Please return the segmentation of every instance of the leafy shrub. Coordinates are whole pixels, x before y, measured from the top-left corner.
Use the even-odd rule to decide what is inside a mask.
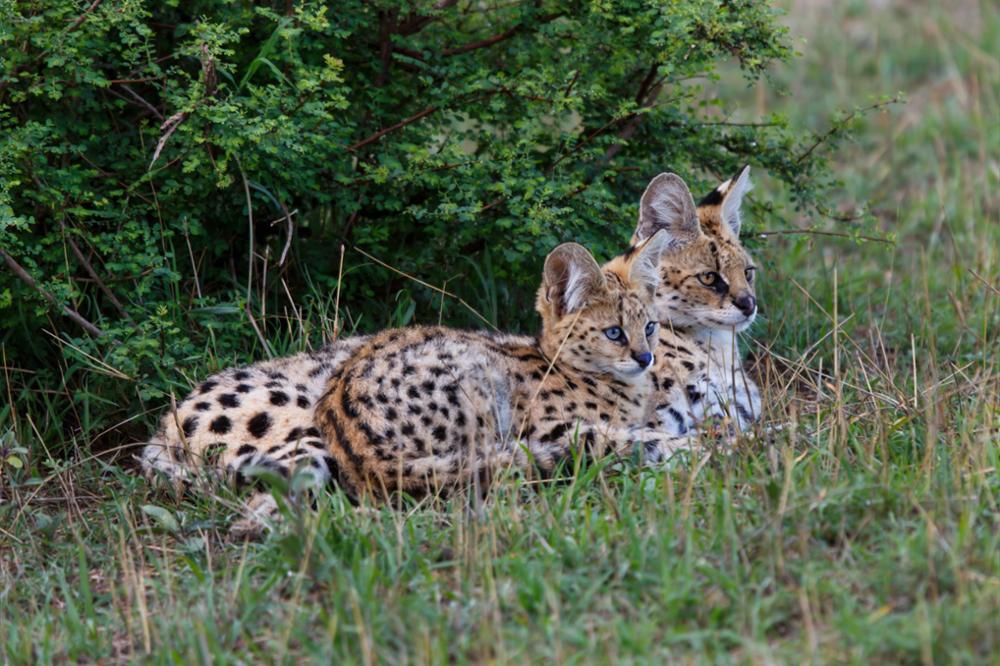
[[[576,239],[604,257],[621,248],[630,233],[638,196],[651,175],[670,168],[706,188],[750,161],[785,182],[798,205],[813,203],[824,168],[809,144],[777,117],[758,125],[728,124],[724,104],[703,86],[720,63],[736,60],[750,81],[790,54],[772,9],[753,0],[548,0],[486,4],[467,0],[350,0],[301,2],[2,0],[0,34],[0,245],[10,270],[0,271],[0,320],[6,361],[28,372],[10,379],[21,399],[63,387],[54,419],[71,434],[113,424],[138,410],[139,401],[182,390],[190,376],[239,359],[314,342],[334,318],[350,329],[369,329],[415,318],[481,326],[476,316],[401,272],[456,293],[508,329],[531,325],[530,299],[544,254],[560,241]],[[59,314],[66,307],[102,331],[95,337]],[[60,344],[38,331],[60,330]]]

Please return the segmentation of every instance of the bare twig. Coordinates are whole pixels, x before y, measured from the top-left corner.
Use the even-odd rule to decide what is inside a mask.
[[[152,168],[169,138],[190,114],[186,111],[181,111],[173,115],[161,124],[161,130],[165,130],[158,141],[151,161],[149,165],[148,170]]]
[[[788,229],[786,230],[771,230],[758,232],[758,235],[763,238],[772,235],[795,235],[799,234],[812,235],[818,235],[847,238],[852,239],[857,239],[894,245],[893,241],[883,238],[861,235],[856,236],[849,233],[825,231],[809,229]]]
[[[162,122],[164,118],[161,112],[154,106],[144,98],[137,93],[127,84],[121,84],[120,87],[141,105],[146,108],[158,119]]]
[[[119,315],[126,319],[131,320],[131,318],[121,302],[98,275],[91,264],[77,245],[68,231],[64,221],[60,220],[60,225],[64,233],[66,239],[71,249],[86,272],[90,275],[94,282],[105,295],[115,308]]]
[[[66,31],[66,34],[72,32],[78,28],[99,5],[101,4],[102,0],[94,0],[90,6],[79,16],[76,18]]]
[[[69,306],[60,304],[54,295],[42,288],[28,272],[12,257],[0,247],[0,256],[12,272],[24,282],[43,296],[53,306],[60,309],[63,314],[85,329],[88,333],[95,337],[100,337],[104,334],[102,330],[93,324]]]
[[[453,298],[484,322],[495,331],[498,330],[495,325],[463,299],[456,294],[426,282],[416,277],[390,265],[364,251],[356,246],[352,248],[367,258],[388,269],[419,284],[445,296]]]
[[[248,260],[248,272],[245,311],[252,326],[268,357],[272,359],[273,353],[254,317],[251,308],[254,253],[254,229],[252,200],[248,180],[238,157],[236,157],[236,162],[242,178],[248,210],[248,216],[249,242],[250,248]]]
[[[854,110],[840,121],[833,124],[826,132],[819,136],[813,144],[800,155],[794,159],[797,165],[802,162],[814,152],[816,148],[823,144],[832,136],[844,130],[853,119],[870,111],[876,110],[899,102],[899,97],[894,97],[890,99],[878,102],[862,108]]]
[[[442,55],[448,57],[462,54],[488,47],[511,38],[526,27],[525,23],[520,23],[507,30],[491,37],[462,45],[457,47],[443,50]],[[559,12],[539,17],[537,22],[540,24],[548,23],[562,16]]]
[[[287,234],[285,244],[281,253],[278,266],[280,267],[284,266],[287,255],[291,246],[294,228],[292,218],[298,211],[296,210],[289,212],[287,208],[283,203],[279,201],[279,204],[284,214],[283,218],[287,224]]]
[[[431,106],[391,126],[377,132],[349,146],[347,150],[352,152],[373,142],[376,141],[386,135],[413,123],[437,111],[440,108],[436,106]]]

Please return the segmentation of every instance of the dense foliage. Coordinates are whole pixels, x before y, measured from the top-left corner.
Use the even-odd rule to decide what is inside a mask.
[[[315,342],[337,322],[348,331],[440,317],[460,325],[479,322],[469,310],[400,272],[454,292],[502,327],[531,326],[529,299],[543,255],[559,241],[576,239],[605,257],[627,241],[639,193],[649,177],[669,167],[705,187],[749,161],[788,184],[793,200],[808,207],[820,181],[812,137],[794,134],[778,116],[763,124],[730,124],[724,104],[703,87],[719,63],[736,61],[750,80],[790,53],[771,8],[752,0],[639,0],[479,2],[464,0],[352,0],[295,2],[100,0],[1,1],[0,6],[0,254],[0,322],[6,365],[16,366],[11,391],[64,388],[50,407],[86,391],[109,406],[104,414],[80,413],[68,404],[57,409],[70,432],[89,432],[127,417],[147,398],[154,409],[169,389],[184,390],[186,364],[212,350],[223,364]]]

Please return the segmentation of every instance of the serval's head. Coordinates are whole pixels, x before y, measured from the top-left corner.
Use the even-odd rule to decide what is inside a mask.
[[[749,167],[744,167],[738,175],[722,183],[696,206],[688,187],[680,177],[671,173],[660,174],[651,181],[641,199],[638,225],[632,243],[640,242],[658,233],[666,233],[669,239],[667,250],[662,253],[660,264],[661,281],[656,290],[654,304],[659,319],[662,323],[686,329],[734,329],[740,332],[751,325],[757,314],[755,283],[756,266],[739,239],[741,221],[740,208],[744,194],[750,189]]]
[[[665,233],[656,233],[601,267],[584,247],[575,243],[562,244],[550,253],[545,261],[543,279],[537,295],[536,307],[542,318],[541,347],[549,358],[557,358],[559,363],[586,374],[608,375],[623,381],[634,381],[653,364],[653,353],[657,338],[658,322],[652,303],[659,280],[659,258],[669,239]]]

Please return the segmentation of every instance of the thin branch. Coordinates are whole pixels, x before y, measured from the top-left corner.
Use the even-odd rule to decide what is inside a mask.
[[[453,298],[484,322],[495,331],[498,330],[495,325],[463,299],[456,294],[426,282],[416,277],[390,265],[368,253],[354,245],[353,249],[367,258],[392,271],[440,294],[446,296]]]
[[[757,232],[760,237],[765,238],[771,235],[796,235],[800,234],[809,235],[818,235],[847,238],[850,239],[857,239],[894,245],[895,243],[889,239],[883,238],[860,235],[856,235],[840,232],[836,232],[807,229],[790,229],[786,230],[772,230]]]
[[[170,137],[189,115],[188,111],[181,111],[173,115],[163,122],[160,129],[164,131],[157,143],[152,159],[149,165],[148,170],[152,168]]]
[[[844,118],[838,122],[834,123],[827,132],[817,137],[816,141],[800,155],[795,159],[795,163],[799,164],[811,155],[818,147],[824,143],[832,136],[842,131],[853,119],[870,111],[876,110],[900,102],[898,96],[893,98],[875,103],[863,108],[854,110]]]
[[[60,220],[60,225],[67,241],[71,249],[84,269],[91,277],[95,283],[113,305],[120,316],[131,321],[131,318],[121,302],[98,275],[92,265],[87,259],[75,242],[69,233],[63,220]]]
[[[273,353],[254,317],[251,308],[254,259],[254,228],[252,200],[249,183],[240,160],[236,157],[237,166],[242,178],[248,210],[249,248],[247,288],[246,294],[245,311],[252,326],[268,357],[273,358]]]
[[[20,264],[4,250],[0,247],[0,256],[12,272],[24,282],[39,293],[54,307],[61,309],[62,313],[86,330],[90,334],[95,337],[103,336],[104,332],[81,315],[75,310],[66,305],[61,305],[54,295],[42,288]]]
[[[78,28],[99,5],[101,4],[102,0],[95,0],[81,15],[76,18],[66,31],[66,34],[72,32]]]
[[[294,228],[292,218],[299,210],[296,210],[289,212],[287,208],[283,203],[279,201],[284,217],[274,221],[276,222],[283,218],[287,224],[287,234],[285,244],[281,253],[278,266],[282,267],[284,264],[292,242]]]
[[[525,23],[520,23],[507,30],[494,36],[442,51],[442,55],[448,57],[462,54],[488,47],[511,38],[527,26]],[[563,16],[560,12],[542,16],[537,19],[537,24],[545,24]]]
[[[144,98],[137,93],[127,84],[121,84],[121,87],[141,105],[148,109],[152,113],[162,122],[165,119],[160,111]]]
[[[352,152],[373,142],[376,141],[386,135],[413,123],[437,111],[439,106],[431,106],[389,127],[379,131],[349,146],[347,150]]]

